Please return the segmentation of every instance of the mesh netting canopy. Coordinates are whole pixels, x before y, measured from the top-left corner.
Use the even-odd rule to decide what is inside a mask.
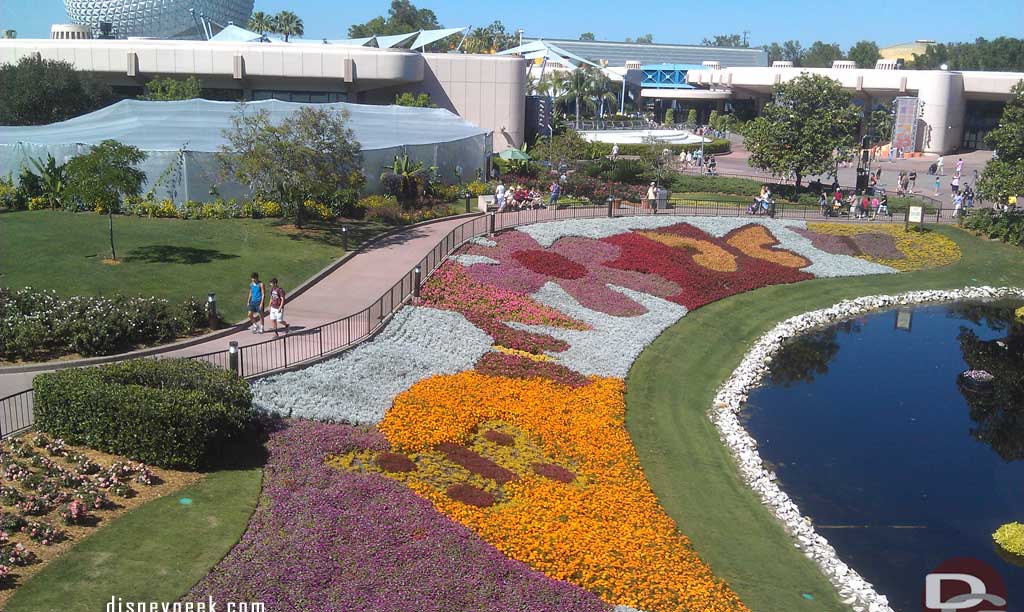
[[[274,125],[304,106],[349,113],[347,124],[361,145],[368,192],[379,190],[379,176],[384,166],[390,164],[395,156],[404,153],[428,167],[436,165],[443,180],[456,181],[456,170],[461,167],[463,180],[475,177],[478,169],[484,171],[491,148],[491,133],[464,120],[445,109],[353,104],[349,103],[307,104],[268,100],[241,104],[196,99],[184,101],[164,102],[126,100],[86,115],[46,126],[0,127],[0,176],[17,175],[23,166],[31,167],[30,158],[45,159],[49,153],[61,164],[108,138],[139,148],[149,155],[140,167],[147,175],[146,191],[153,187],[157,197],[175,200],[210,200],[212,186],[223,198],[248,196],[246,188],[223,177],[215,153],[228,143],[223,132],[232,128],[232,118],[239,112],[269,111]]]

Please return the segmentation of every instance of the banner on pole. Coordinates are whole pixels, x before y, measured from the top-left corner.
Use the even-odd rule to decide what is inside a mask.
[[[902,96],[895,98],[895,113],[891,146],[895,149],[900,148],[905,152],[915,151],[919,106],[917,97]]]

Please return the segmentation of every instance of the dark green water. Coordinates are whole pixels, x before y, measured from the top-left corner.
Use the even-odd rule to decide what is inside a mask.
[[[949,557],[973,557],[991,564],[1002,576],[1009,590],[1009,610],[1024,612],[1024,568],[1003,559],[993,546],[990,534],[1003,523],[1024,520],[1024,326],[1013,323],[1012,309],[1020,304],[964,304],[913,308],[910,329],[897,329],[897,310],[857,318],[796,340],[782,349],[764,386],[752,392],[743,416],[746,428],[758,442],[761,456],[774,467],[784,488],[837,550],[840,557],[889,598],[894,608],[902,612],[920,611],[924,576]],[[968,368],[985,369],[997,377],[991,393],[975,393],[958,387],[957,375]]]

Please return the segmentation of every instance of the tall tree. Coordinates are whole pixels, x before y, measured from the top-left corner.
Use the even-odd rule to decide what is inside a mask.
[[[40,59],[32,56],[27,56],[20,59],[17,64],[0,64],[0,125],[40,125],[61,121],[94,111],[112,102],[114,98],[109,86],[101,82],[89,73],[77,71],[70,63],[59,60]]]
[[[838,81],[821,75],[806,73],[773,87],[773,100],[766,105],[761,116],[750,122],[745,130],[746,145],[751,154],[748,162],[751,166],[769,170],[777,175],[793,174],[798,188],[804,175],[819,174],[834,170],[837,160],[846,158],[854,143],[854,135],[859,121],[859,110],[851,102],[851,96]]]
[[[653,35],[649,33],[644,35],[638,36],[634,39],[627,37],[625,40],[626,43],[653,44]]]
[[[262,34],[274,31],[274,20],[272,16],[262,11],[256,11],[252,13],[247,25],[249,30]]]
[[[1007,37],[1000,37],[990,41],[984,38],[978,38],[972,42],[957,42],[932,44],[927,47],[924,54],[915,54],[912,61],[908,63],[908,68],[931,70],[938,69],[942,64],[946,64],[950,70],[1024,71],[1024,39]]]
[[[145,83],[145,93],[139,97],[140,100],[161,101],[187,100],[201,97],[201,83],[195,76],[190,76],[183,80],[168,78],[157,77]]]
[[[291,36],[298,36],[300,37],[304,35],[304,23],[296,14],[290,11],[282,11],[273,16],[273,32],[284,35],[285,42],[288,42]]]
[[[712,39],[704,38],[701,45],[716,47],[729,47],[748,48],[749,44],[748,43],[741,34],[731,34],[727,35],[715,35]]]
[[[572,99],[574,103],[575,115],[575,124],[578,129],[580,123],[580,116],[581,104],[585,104],[590,108],[594,107],[593,97],[598,88],[594,73],[590,68],[580,66],[570,73],[564,85],[565,89],[558,98],[565,100]]]
[[[880,58],[879,48],[875,42],[866,40],[861,40],[852,46],[847,55],[848,59],[856,62],[858,68],[874,68],[876,63]]]
[[[800,62],[803,51],[801,44],[795,40],[789,40],[781,44],[776,42],[762,46],[762,49],[768,52],[769,58],[769,63],[776,61],[788,61],[793,62],[794,66],[801,66]]]
[[[585,32],[581,34],[580,33],[579,40],[584,41],[594,41],[595,37],[594,33],[590,32]]]
[[[462,44],[462,50],[467,53],[491,54],[511,48],[516,45],[516,36],[512,33],[508,32],[500,20],[496,20],[486,27],[473,29],[466,37]]]
[[[1013,97],[1006,105],[998,127],[990,132],[986,138],[986,143],[997,151],[998,157],[987,163],[977,186],[979,194],[986,200],[1004,203],[1009,195],[1024,195],[1024,79],[1012,88]]]
[[[135,167],[147,158],[147,154],[136,147],[120,143],[113,140],[104,140],[87,153],[73,158],[67,163],[66,170],[69,196],[79,203],[80,207],[90,208],[108,213],[108,228],[111,251],[111,259],[117,261],[113,228],[113,213],[119,209],[124,197],[139,197],[146,177],[145,173]]]
[[[365,23],[352,25],[347,32],[350,38],[368,37],[375,35],[389,35],[409,33],[424,29],[438,29],[443,27],[438,21],[436,14],[431,9],[418,9],[408,0],[392,0],[387,17],[379,16],[370,20]]]
[[[348,112],[304,107],[290,115],[277,125],[271,123],[269,113],[265,110],[250,112],[243,106],[233,120],[233,128],[223,133],[229,144],[221,148],[218,157],[226,170],[240,182],[259,194],[274,196],[294,214],[296,226],[301,226],[303,204],[306,200],[329,201],[340,191],[360,187],[365,180],[361,171],[361,148],[347,124]]]
[[[838,44],[832,43],[831,44],[820,41],[815,41],[803,54],[801,60],[804,67],[831,68],[834,61],[843,59],[843,54],[841,49]]]

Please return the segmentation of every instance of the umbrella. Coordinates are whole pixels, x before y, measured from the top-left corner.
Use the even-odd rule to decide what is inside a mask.
[[[506,160],[518,160],[523,161],[531,159],[530,156],[523,152],[517,148],[510,147],[499,153],[499,158]]]

